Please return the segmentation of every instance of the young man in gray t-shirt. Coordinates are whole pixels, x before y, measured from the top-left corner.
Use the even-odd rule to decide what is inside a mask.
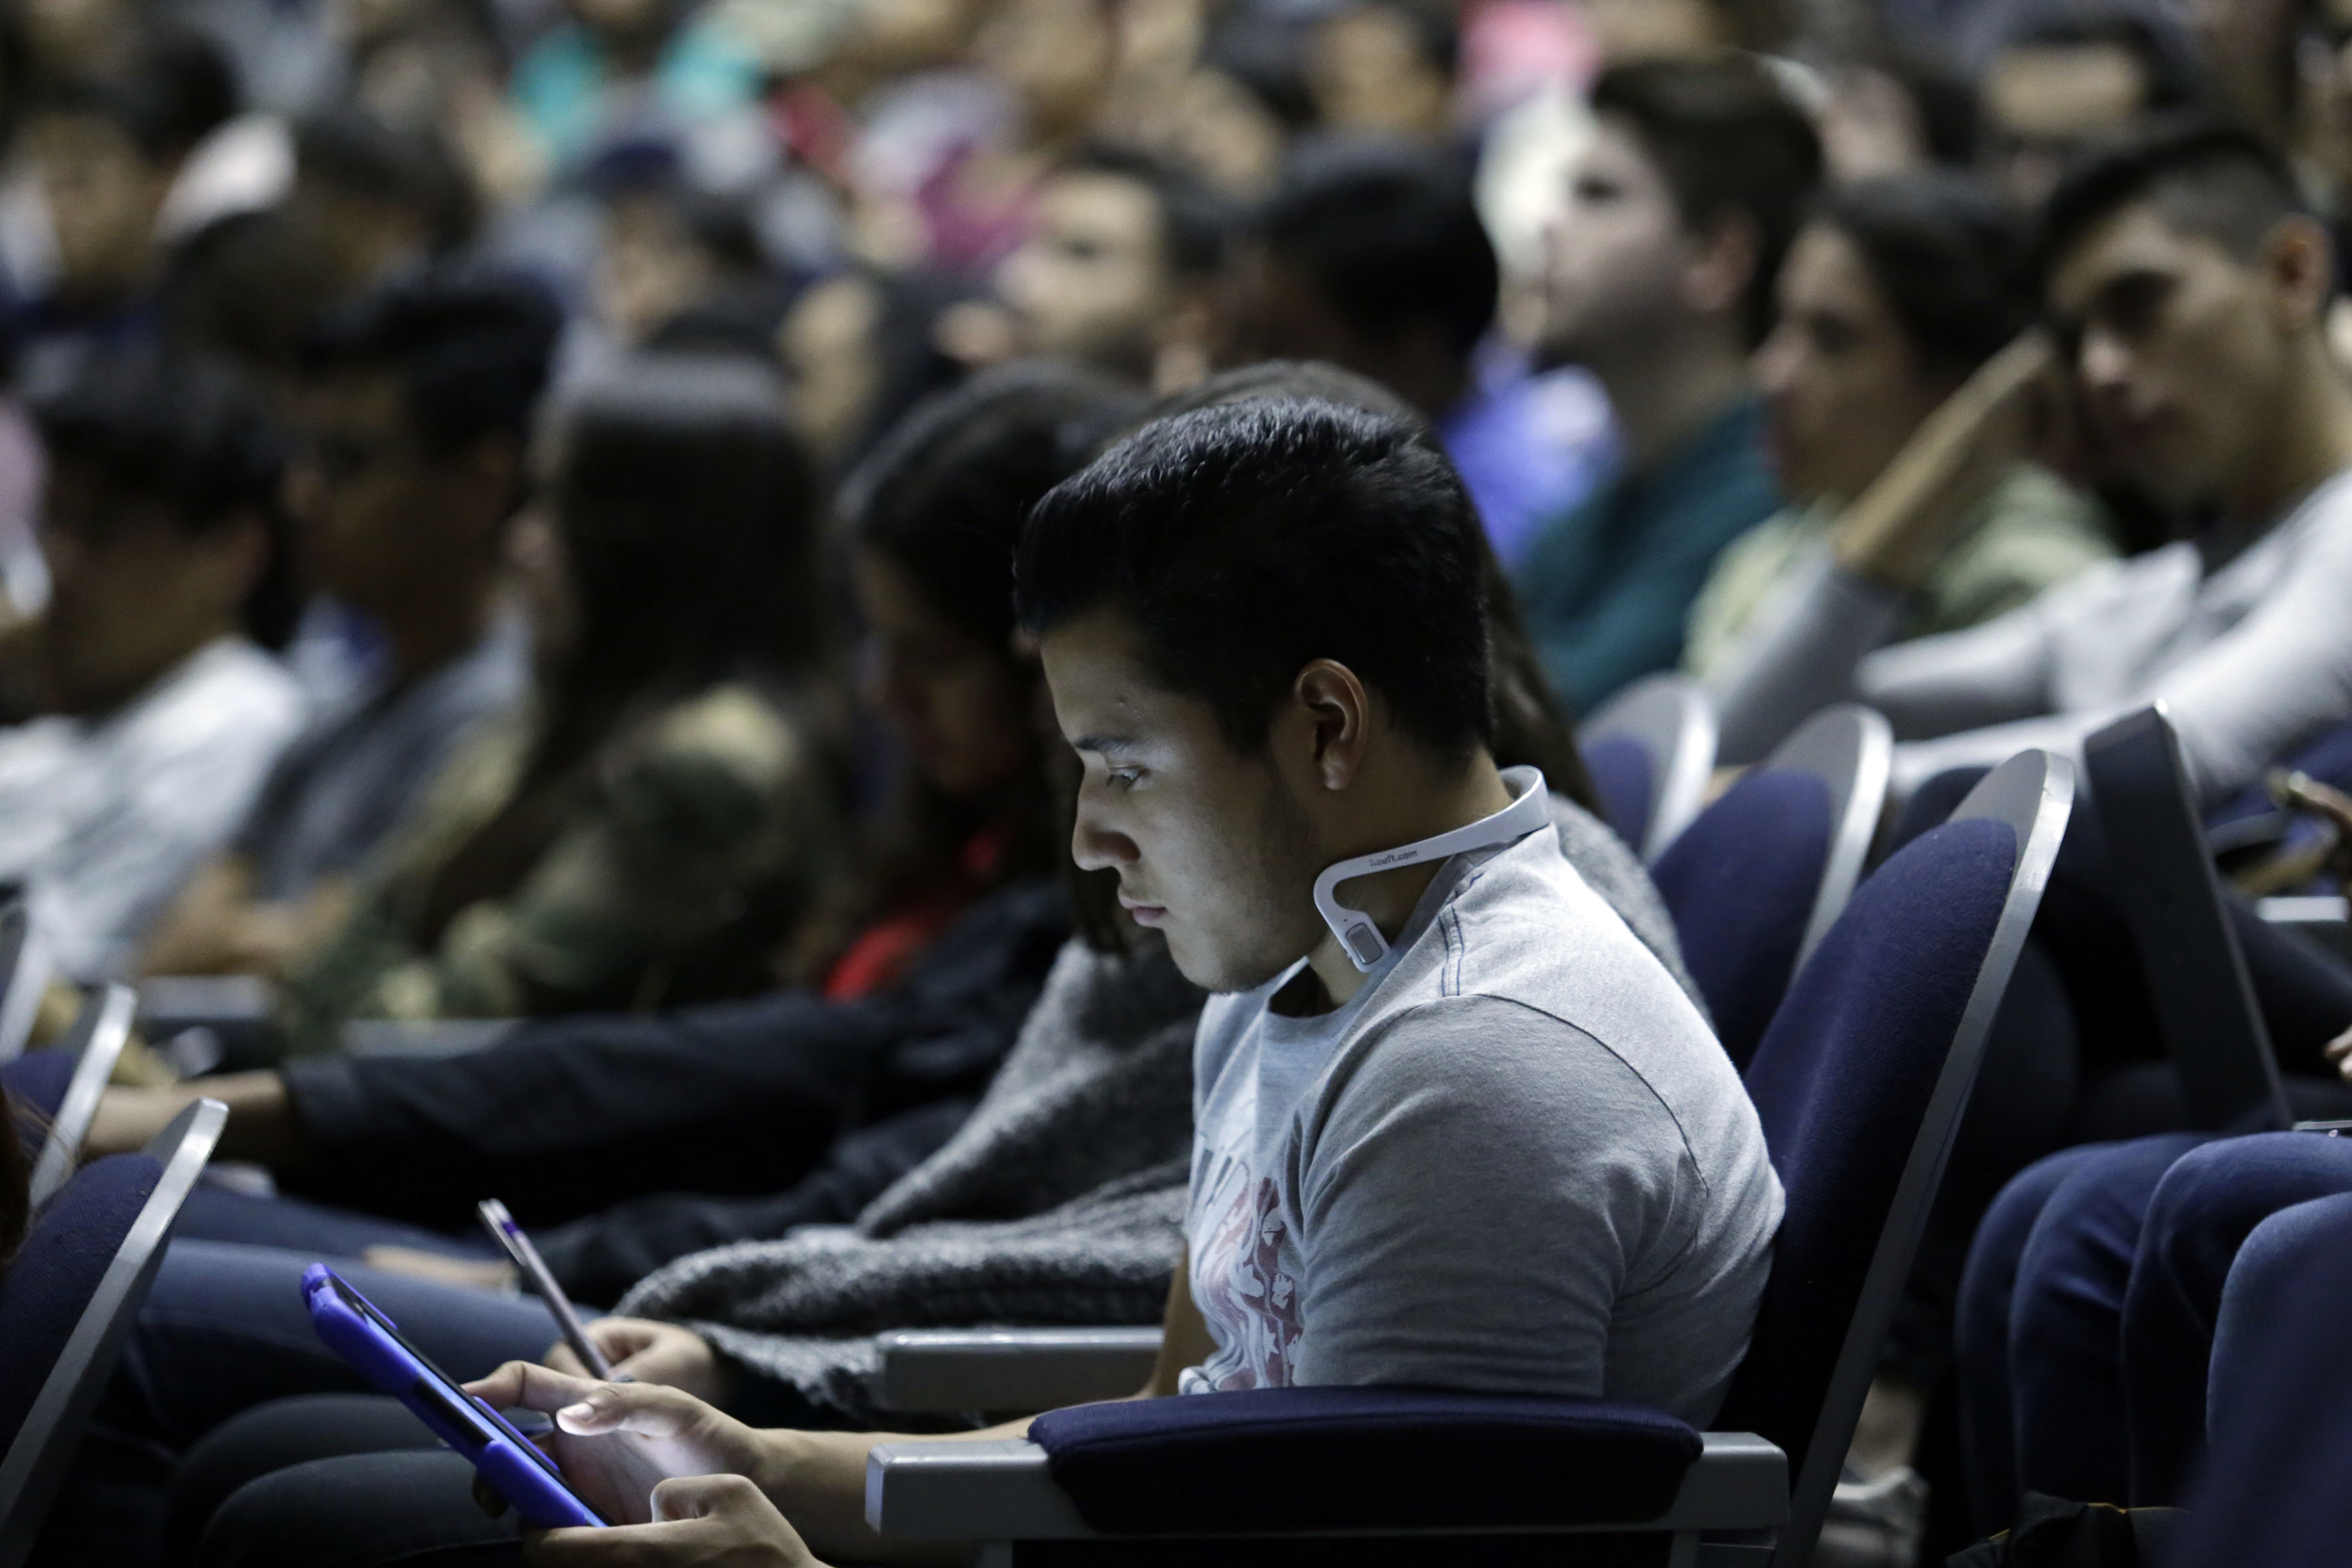
[[[1073,849],[1081,867],[1118,873],[1120,901],[1213,999],[1196,1038],[1196,1130],[1186,1262],[1171,1288],[1162,1356],[1143,1396],[1288,1384],[1396,1384],[1646,1400],[1696,1422],[1711,1416],[1745,1348],[1782,1206],[1756,1114],[1705,1020],[1659,963],[1560,856],[1538,773],[1496,767],[1477,525],[1454,470],[1406,425],[1323,403],[1265,399],[1211,408],[1150,424],[1045,498],[1030,521],[1016,570],[1024,624],[1037,639],[1059,724],[1084,763]],[[655,1563],[757,1541],[777,1563],[807,1564],[809,1550],[873,1562],[912,1547],[866,1531],[860,1505],[870,1434],[753,1432],[675,1388],[592,1384],[517,1363],[472,1388],[494,1403],[551,1410],[566,1433],[637,1432],[673,1472],[653,1493],[666,1519],[632,1542]],[[646,1489],[577,1478],[622,1521],[646,1518]]]

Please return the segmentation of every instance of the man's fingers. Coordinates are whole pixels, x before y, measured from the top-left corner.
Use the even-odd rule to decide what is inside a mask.
[[[542,1363],[551,1369],[569,1376],[586,1378],[592,1375],[565,1342],[559,1340],[549,1348],[542,1357]]]
[[[541,1412],[551,1412],[578,1402],[586,1392],[600,1386],[593,1381],[527,1362],[507,1362],[488,1376],[464,1385],[465,1391],[496,1408],[520,1407]]]
[[[656,1484],[651,1495],[653,1520],[656,1522],[693,1520],[716,1511],[773,1508],[748,1478],[727,1473],[700,1476],[671,1478]]]
[[[717,1412],[703,1401],[681,1391],[649,1383],[608,1384],[572,1379],[566,1381],[578,1391],[572,1399],[552,1407],[557,1426],[567,1434],[586,1436],[625,1431],[657,1438],[678,1436]]]

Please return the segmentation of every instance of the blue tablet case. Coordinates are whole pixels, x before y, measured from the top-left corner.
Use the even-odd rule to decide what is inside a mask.
[[[310,1319],[322,1342],[384,1393],[396,1397],[454,1449],[467,1458],[527,1523],[541,1529],[605,1524],[564,1482],[551,1459],[486,1403],[470,1396],[404,1340],[389,1319],[323,1264],[312,1264],[304,1273],[302,1286]]]

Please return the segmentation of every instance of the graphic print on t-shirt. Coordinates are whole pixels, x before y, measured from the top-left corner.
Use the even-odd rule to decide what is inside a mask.
[[[1301,1333],[1296,1279],[1281,1266],[1286,1231],[1275,1183],[1269,1178],[1255,1178],[1247,1162],[1229,1156],[1193,1213],[1215,1216],[1200,1235],[1192,1268],[1195,1300],[1219,1348],[1202,1369],[1212,1388],[1222,1392],[1290,1385],[1293,1349]]]

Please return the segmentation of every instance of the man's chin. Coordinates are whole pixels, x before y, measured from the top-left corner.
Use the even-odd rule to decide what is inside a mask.
[[[1297,954],[1278,959],[1236,952],[1192,938],[1180,928],[1162,928],[1171,960],[1188,982],[1212,994],[1236,994],[1255,990],[1278,976],[1297,962]]]

